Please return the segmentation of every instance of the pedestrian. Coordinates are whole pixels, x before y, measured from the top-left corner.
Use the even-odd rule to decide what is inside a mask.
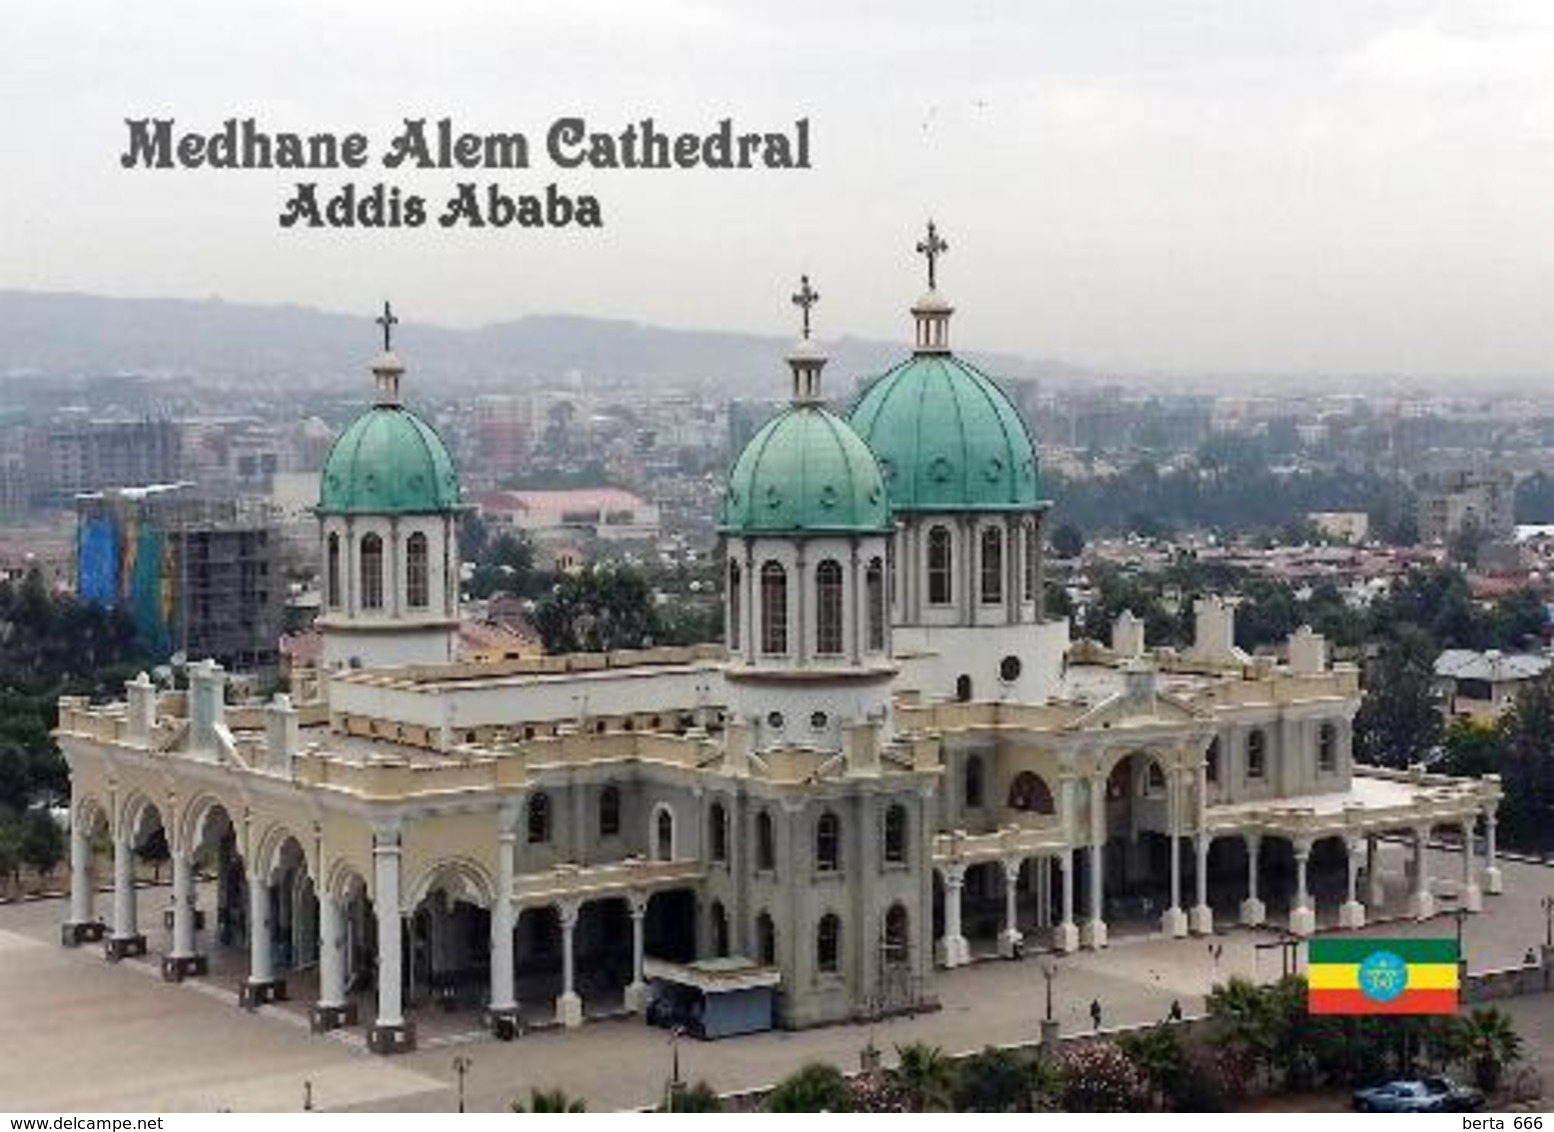
[[[1183,1014],[1179,1000],[1173,999],[1168,1012],[1168,1020],[1172,1022],[1181,1022]]]
[[[1089,1010],[1092,1020],[1094,1029],[1098,1031],[1101,1027],[1102,1023],[1102,1008],[1098,998],[1092,1000]]]

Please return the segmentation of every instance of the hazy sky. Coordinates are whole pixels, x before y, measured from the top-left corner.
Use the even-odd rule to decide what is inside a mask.
[[[0,287],[287,302],[368,313],[389,295],[404,318],[465,325],[547,311],[620,316],[690,327],[786,332],[796,324],[787,299],[802,269],[816,276],[819,333],[907,338],[906,308],[923,287],[912,245],[930,212],[952,243],[940,283],[957,306],[956,343],[1133,370],[1539,374],[1554,369],[1554,10],[1549,0],[1202,0],[1081,0],[1023,3],[639,0],[600,2],[161,2],[10,0],[0,30]],[[518,171],[477,175],[529,190],[551,181],[601,197],[604,231],[283,231],[275,222],[294,176],[286,173],[121,170],[125,116],[173,115],[193,129],[251,113],[274,130],[367,130],[380,146],[403,116],[450,115],[469,130],[523,130],[536,144],[552,119],[577,112],[610,131],[648,114],[670,129],[707,129],[726,114],[750,129],[812,119],[815,170],[807,173]],[[371,166],[318,179],[419,181]],[[458,177],[449,171],[419,179],[436,208]]]

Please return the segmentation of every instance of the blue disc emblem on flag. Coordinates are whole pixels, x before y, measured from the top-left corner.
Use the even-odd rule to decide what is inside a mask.
[[[1408,981],[1408,968],[1404,960],[1392,951],[1379,950],[1366,956],[1359,966],[1358,977],[1360,989],[1365,996],[1373,1001],[1384,1003],[1392,1001],[1405,991]]]

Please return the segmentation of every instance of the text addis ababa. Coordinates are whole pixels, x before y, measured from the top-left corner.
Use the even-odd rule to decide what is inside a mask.
[[[593,130],[584,118],[564,117],[551,122],[544,135],[544,156],[560,169],[810,169],[809,119],[797,119],[790,129],[778,131],[741,131],[726,117],[708,131],[671,133],[660,129],[650,116],[615,131]],[[365,133],[300,133],[262,130],[253,118],[228,118],[215,132],[177,131],[174,118],[125,118],[130,141],[120,160],[124,168],[305,169],[360,169],[373,160],[369,138]],[[380,154],[379,163],[388,169],[525,169],[531,166],[530,136],[520,131],[485,133],[458,130],[450,119],[407,118]]]

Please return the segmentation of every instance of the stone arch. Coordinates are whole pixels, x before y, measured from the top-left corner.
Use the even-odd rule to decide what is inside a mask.
[[[216,794],[207,792],[196,795],[182,806],[178,822],[178,831],[181,845],[193,851],[203,845],[208,831],[209,820],[217,809],[223,812],[236,831],[242,811],[242,807],[235,808]],[[247,848],[239,838],[238,848],[241,854]]]
[[[324,874],[324,879],[319,890],[320,896],[328,896],[345,903],[358,891],[365,893],[370,891],[365,878],[353,863],[348,860],[341,858],[330,863]]]
[[[1170,767],[1162,755],[1147,748],[1138,747],[1116,752],[1101,765],[1105,773],[1107,801],[1116,801],[1126,798],[1152,796],[1154,776],[1157,771],[1161,784],[1169,782]],[[1139,770],[1142,775],[1142,785],[1135,774]],[[1119,772],[1127,771],[1126,777]]]
[[[116,836],[128,831],[137,844],[143,834],[149,834],[150,830],[141,828],[148,814],[154,811],[158,821],[166,834],[171,835],[174,831],[164,815],[166,808],[165,802],[160,803],[142,791],[132,790],[119,805],[118,817],[113,827]]]
[[[401,904],[408,909],[413,909],[440,887],[451,896],[478,907],[489,909],[493,905],[496,886],[488,871],[480,864],[468,858],[458,857],[439,860],[424,870],[406,890]]]
[[[282,855],[288,841],[295,842],[299,850],[303,868],[310,877],[316,878],[319,874],[308,840],[296,834],[282,822],[272,822],[264,831],[255,844],[250,858],[246,863],[251,873],[270,877],[278,871],[282,863]]]
[[[1047,815],[1055,814],[1056,808],[1053,792],[1045,778],[1033,770],[1025,769],[1017,773],[1011,782],[1007,798],[1007,808],[1017,811]]]
[[[88,838],[95,833],[99,824],[109,833],[113,829],[108,807],[92,794],[81,795],[75,802],[72,811],[72,824],[79,823],[79,828],[85,831]]]
[[[650,814],[648,834],[649,858],[656,861],[679,859],[678,845],[679,823],[673,807],[666,802],[661,801],[654,805]]]

